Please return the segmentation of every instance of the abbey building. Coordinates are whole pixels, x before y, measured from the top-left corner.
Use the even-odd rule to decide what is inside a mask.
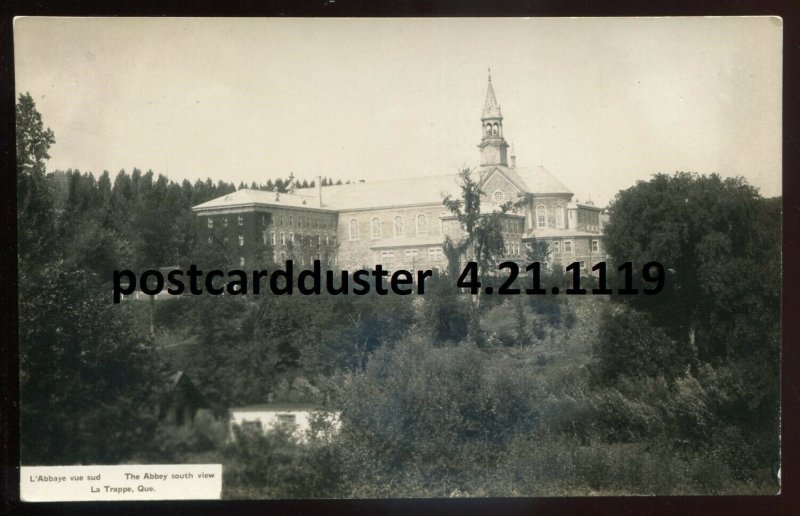
[[[345,268],[370,268],[379,263],[389,269],[395,267],[408,269],[445,268],[446,262],[442,247],[446,235],[457,241],[464,233],[457,219],[443,205],[443,195],[459,196],[458,174],[449,174],[373,181],[323,187],[318,176],[313,188],[292,189],[287,193],[244,189],[193,207],[202,231],[210,243],[221,241],[242,267],[261,267],[271,260],[279,263],[291,258],[302,266],[316,259]],[[490,78],[481,118],[478,175],[483,196],[481,202],[482,210],[490,210],[510,200],[524,199],[523,208],[504,216],[505,260],[527,262],[526,247],[534,238],[549,243],[551,266],[561,266],[580,261],[586,273],[594,263],[605,259],[601,228],[601,209],[592,205],[574,202],[572,192],[544,167],[518,167],[513,145],[509,146],[503,132],[503,117]]]

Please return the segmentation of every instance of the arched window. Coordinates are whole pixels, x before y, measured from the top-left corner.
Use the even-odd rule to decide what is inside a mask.
[[[558,205],[556,209],[556,227],[560,229],[560,228],[564,228],[564,210],[563,206]]]
[[[404,222],[403,217],[398,215],[394,217],[394,237],[402,237],[404,234]]]
[[[378,239],[382,238],[381,218],[377,217],[373,217],[371,221],[371,231],[373,239]]]
[[[417,235],[427,235],[427,222],[426,218],[424,214],[419,214],[416,219],[416,223]]]
[[[491,124],[486,124],[485,128],[485,132],[486,136],[490,136],[492,131]]]
[[[492,135],[498,135],[498,126],[497,124],[493,124],[492,127]]]
[[[537,228],[543,228],[547,227],[547,210],[545,206],[541,205],[538,206],[536,211],[537,213]]]
[[[349,224],[349,240],[354,241],[359,240],[359,224],[356,219],[352,219]]]
[[[446,211],[442,211],[439,215],[439,220],[440,234],[444,236],[444,219],[450,215],[451,215],[451,213]]]

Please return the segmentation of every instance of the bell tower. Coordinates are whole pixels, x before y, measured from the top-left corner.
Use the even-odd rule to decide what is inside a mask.
[[[481,153],[481,166],[501,165],[508,166],[507,153],[508,145],[503,136],[502,120],[503,120],[500,107],[497,102],[493,88],[491,78],[491,74],[489,69],[487,93],[481,119],[482,127],[482,137],[481,142],[478,146]]]

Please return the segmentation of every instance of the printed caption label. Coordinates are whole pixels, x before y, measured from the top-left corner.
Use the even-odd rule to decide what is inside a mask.
[[[20,466],[21,477],[20,494],[22,500],[28,502],[74,501],[161,500],[220,499],[222,484],[222,464],[188,465],[108,465],[86,466]]]

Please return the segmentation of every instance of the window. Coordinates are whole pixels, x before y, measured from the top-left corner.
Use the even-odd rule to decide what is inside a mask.
[[[245,259],[244,257],[240,257],[240,266],[243,267],[245,266]]]
[[[599,241],[597,240],[592,240],[591,243],[591,251],[594,252],[599,252]]]
[[[356,219],[352,219],[349,224],[349,240],[354,241],[359,240],[359,224]]]
[[[428,249],[428,257],[430,261],[441,261],[443,257],[442,254],[442,248],[440,248],[432,247]]]
[[[293,227],[293,218],[291,215],[289,218],[289,226],[292,227]]]
[[[553,247],[553,253],[555,254],[559,254],[560,252],[560,243],[559,241],[555,241],[552,243]]]
[[[268,232],[264,231],[262,233],[263,244],[267,245],[267,233]]]
[[[208,238],[208,242],[210,245],[213,241],[213,239],[210,235]]]
[[[570,240],[566,240],[564,241],[563,242],[563,252],[566,253],[572,253],[572,241]]]
[[[382,238],[382,234],[381,219],[377,217],[373,217],[371,221],[371,231],[372,239],[378,239]]]
[[[250,435],[263,433],[261,421],[257,420],[255,421],[243,421],[240,425],[242,432]]]
[[[416,221],[417,235],[427,235],[427,222],[426,218],[424,214],[418,214]]]
[[[403,217],[398,215],[394,217],[394,222],[393,226],[394,230],[394,237],[402,237],[404,234],[404,222]]]
[[[244,239],[243,235],[239,235],[239,245],[242,246],[244,245]]]
[[[411,264],[415,263],[414,262],[417,258],[418,254],[418,250],[416,249],[408,249],[404,251],[404,259],[405,263]]]
[[[272,232],[270,233],[271,237],[271,243],[273,246],[276,245],[276,236],[275,232]]]
[[[329,235],[326,235],[325,237],[325,241],[326,245],[329,245],[330,244],[330,240]]]
[[[381,251],[381,263],[385,265],[386,264],[392,264],[394,261],[394,251]]]
[[[498,190],[493,193],[493,200],[497,203],[501,203],[504,201],[505,197],[504,193],[500,190]]]
[[[240,215],[239,217],[238,215],[238,224],[239,226],[243,226],[244,222],[244,217]]]
[[[213,220],[210,216],[209,218],[208,216],[207,223],[208,228],[213,228]]]
[[[294,425],[297,417],[293,414],[278,414],[277,419],[278,424],[287,425]]]
[[[266,219],[265,215],[262,214],[261,217],[261,223],[262,225],[266,225]]]
[[[563,206],[558,206],[556,209],[556,227],[559,228],[564,228],[564,210]]]
[[[281,245],[285,245],[285,233],[281,232],[280,235],[280,243]]]
[[[223,226],[226,227],[228,226],[228,217],[224,217],[223,220]]]
[[[440,234],[444,235],[444,219],[452,214],[446,211],[442,211],[439,215],[439,220]]]
[[[289,235],[290,242],[293,244],[295,243],[295,236],[293,232],[290,232]]]
[[[537,216],[537,228],[543,228],[547,227],[547,210],[545,206],[539,205],[536,210]]]

